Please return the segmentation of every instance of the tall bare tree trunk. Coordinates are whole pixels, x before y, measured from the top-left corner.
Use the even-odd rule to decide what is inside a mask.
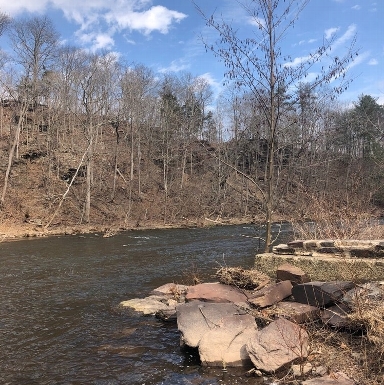
[[[20,114],[19,119],[17,126],[13,143],[9,153],[7,170],[6,170],[3,189],[0,204],[1,202],[1,206],[3,206],[8,186],[9,177],[12,166],[12,163],[15,152],[18,148],[20,135],[22,124],[27,108],[27,103],[23,103]]]

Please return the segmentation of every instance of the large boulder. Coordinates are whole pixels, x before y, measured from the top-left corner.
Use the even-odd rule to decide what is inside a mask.
[[[202,366],[223,367],[250,366],[251,362],[249,355],[246,349],[246,345],[249,339],[255,335],[257,328],[254,318],[250,315],[230,315],[223,318],[223,324],[207,331],[202,337],[198,349]]]
[[[273,322],[263,329],[256,332],[255,336],[248,341],[247,348],[251,360],[257,369],[267,372],[274,372],[287,365],[298,358],[302,359],[308,356],[308,335],[306,331],[298,325],[283,318],[281,318]]]
[[[203,366],[241,366],[251,362],[245,346],[250,337],[256,332],[257,328],[254,317],[248,314],[232,303],[212,303],[197,301],[191,301],[193,302],[177,305],[177,320],[178,328],[181,333],[181,340],[183,344],[192,347],[198,347],[201,361]]]
[[[205,283],[192,286],[190,286],[187,293],[185,298],[187,302],[195,300],[207,302],[226,303],[246,303],[247,299],[246,295],[241,291],[233,286],[217,283]]]

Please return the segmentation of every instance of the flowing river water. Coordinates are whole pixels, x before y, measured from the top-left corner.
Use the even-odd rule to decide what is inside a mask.
[[[263,233],[254,225],[237,225],[196,229],[149,230],[125,232],[109,238],[103,238],[100,234],[53,237],[4,242],[0,244],[0,384],[19,385],[64,385],[169,384],[220,384],[224,381],[219,370],[203,370],[198,364],[194,356],[182,351],[179,346],[179,334],[174,324],[166,324],[153,317],[143,317],[133,312],[119,309],[118,304],[124,300],[146,296],[155,288],[168,282],[190,284],[194,274],[207,281],[214,280],[213,275],[220,266],[234,266],[251,267],[260,242],[255,238]],[[229,384],[256,384],[258,380],[245,377],[233,370],[224,383]],[[282,236],[289,237],[289,227],[280,229]]]

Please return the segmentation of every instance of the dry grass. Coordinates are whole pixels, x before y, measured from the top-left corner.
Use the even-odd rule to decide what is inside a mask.
[[[216,276],[220,283],[231,285],[235,286],[242,289],[251,290],[258,288],[265,285],[270,282],[270,278],[265,274],[255,269],[250,270],[246,270],[242,268],[238,267],[222,267],[216,272]]]
[[[295,239],[367,239],[380,239],[384,237],[384,227],[375,217],[374,213],[369,212],[364,202],[361,200],[356,203],[337,200],[335,197],[329,198],[312,195],[307,197],[307,204],[306,217],[311,220],[298,221],[294,219],[292,222]]]

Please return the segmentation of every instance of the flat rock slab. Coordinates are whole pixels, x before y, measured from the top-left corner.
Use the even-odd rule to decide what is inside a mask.
[[[295,302],[285,301],[287,302],[279,302],[276,306],[277,313],[282,316],[294,322],[299,324],[311,321],[320,318],[320,311],[318,307],[313,306],[306,304]]]
[[[257,307],[263,308],[274,304],[280,301],[285,298],[289,297],[292,293],[292,283],[288,280],[268,285],[262,289],[254,291],[251,295],[248,296],[248,302]]]
[[[250,315],[236,315],[223,316],[222,321],[219,325],[209,329],[203,335],[200,341],[198,349],[202,366],[219,367],[230,367],[251,366],[251,361],[249,355],[246,349],[247,342],[255,335],[257,328],[254,318]]]
[[[225,303],[229,302],[236,303],[246,303],[247,299],[246,295],[236,287],[218,283],[205,283],[192,286],[190,286],[185,298],[187,302],[195,300],[207,302]]]
[[[332,374],[317,378],[315,378],[308,380],[302,382],[302,385],[355,385],[356,383],[352,379],[348,378],[345,374],[341,372],[336,372],[338,373],[332,373]]]
[[[141,312],[145,315],[154,315],[160,311],[169,311],[170,307],[167,303],[160,302],[165,299],[164,297],[154,296],[150,296],[145,298],[136,298],[121,302],[119,306],[131,308],[136,311]],[[173,309],[175,308],[176,301],[172,301]]]
[[[308,353],[308,335],[306,331],[298,325],[281,317],[261,330],[257,331],[255,336],[248,341],[247,346],[247,350],[252,362],[257,369],[267,372],[274,372],[290,363],[296,359],[307,357]]]
[[[324,307],[329,306],[334,304],[341,299],[348,290],[352,289],[356,285],[352,282],[346,281],[336,281],[328,282],[315,281],[306,283],[302,284],[299,284],[293,287],[292,294],[296,302],[307,304],[318,307]]]
[[[234,303],[212,303],[197,301],[192,301],[192,302],[181,304],[176,307],[178,328],[181,333],[182,342],[188,346],[193,347],[198,347],[203,336],[207,333],[215,329],[223,328],[227,324],[232,325],[237,322],[242,324],[243,327],[252,326],[257,327],[254,318],[240,309]]]

